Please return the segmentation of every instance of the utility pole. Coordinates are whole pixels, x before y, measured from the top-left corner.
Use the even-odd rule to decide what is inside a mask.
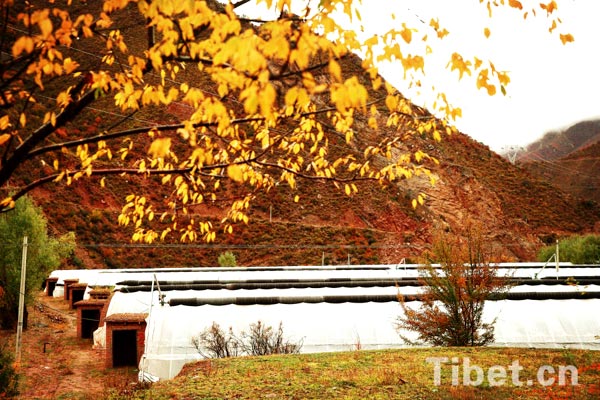
[[[25,286],[26,276],[27,250],[28,244],[28,239],[26,235],[23,240],[21,275],[19,296],[18,319],[16,342],[16,350],[15,363],[17,367],[20,365],[21,355],[21,344],[23,325],[23,321],[24,307],[26,284]]]
[[[555,254],[556,254],[555,260],[556,264],[556,277],[557,281],[559,279],[558,275],[559,271],[559,241],[557,238],[556,243],[556,250]]]

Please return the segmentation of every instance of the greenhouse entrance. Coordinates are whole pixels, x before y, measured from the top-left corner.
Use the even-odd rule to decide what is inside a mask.
[[[100,313],[100,309],[89,309],[81,311],[81,338],[88,339],[93,338],[93,332],[99,327]]]
[[[114,330],[113,333],[112,347],[113,351],[113,367],[130,366],[137,366],[138,359],[137,358],[138,351],[137,350],[137,343],[136,339],[137,335],[137,330]]]

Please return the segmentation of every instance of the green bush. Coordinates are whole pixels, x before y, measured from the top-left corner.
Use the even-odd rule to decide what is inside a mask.
[[[559,261],[568,261],[577,264],[596,264],[600,263],[600,235],[589,235],[579,236],[579,235],[563,239],[559,241]],[[541,249],[538,254],[538,260],[544,262],[550,259],[556,250],[556,245],[549,245]]]
[[[230,251],[226,251],[228,252],[222,253],[218,256],[218,265],[221,267],[236,267],[237,265],[236,258],[235,254]]]
[[[12,354],[7,350],[5,346],[0,346],[0,398],[7,398],[16,397],[18,394],[18,386],[19,376],[13,366],[13,359]]]

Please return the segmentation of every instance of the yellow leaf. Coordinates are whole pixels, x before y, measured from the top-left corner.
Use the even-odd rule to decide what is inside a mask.
[[[0,118],[0,130],[4,130],[10,126],[10,120],[8,115],[4,115],[4,116]]]
[[[345,186],[345,191],[346,195],[350,196],[351,194],[351,188],[347,183]]]
[[[410,43],[412,39],[412,30],[410,29],[403,23],[403,29],[400,33],[400,34],[406,43]]]
[[[459,72],[459,80],[462,79],[463,75],[465,72],[469,75],[471,75],[471,69],[470,71],[471,62],[467,60],[466,62],[461,55],[457,53],[453,53],[451,60],[448,65],[450,65],[451,71],[457,69]]]
[[[299,195],[296,195],[294,198],[294,202],[297,203],[298,202],[300,198]]]
[[[341,82],[342,78],[340,65],[333,59],[331,59],[329,63],[329,70],[330,74],[335,81],[340,82]]]
[[[540,7],[545,10],[546,10],[548,15],[552,13],[556,10],[557,6],[556,2],[553,0],[546,4],[540,3]]]
[[[396,111],[399,102],[397,97],[393,95],[388,95],[385,101],[386,105],[390,111]]]
[[[4,208],[5,209],[11,209],[15,207],[15,201],[11,198],[13,197],[5,197],[0,203],[0,207]]]
[[[521,9],[523,8],[522,3],[517,0],[509,0],[508,2],[510,7]]]
[[[1,135],[0,136],[0,146],[1,146],[9,140],[11,136],[10,134],[3,134]]]
[[[417,205],[417,200],[415,199],[412,200],[412,205],[413,209],[416,209]]]
[[[79,67],[79,64],[75,61],[68,57],[68,58],[65,59],[63,63],[63,67],[66,73],[69,74],[71,73]]]
[[[227,174],[229,178],[236,182],[240,183],[244,181],[243,174],[243,170],[241,166],[236,164],[232,164],[227,167]]]
[[[102,177],[100,181],[100,184],[103,189],[105,186],[105,177]]]
[[[153,141],[148,152],[152,157],[157,158],[163,158],[170,153],[171,139],[169,138],[158,138]]]
[[[491,33],[489,28],[487,27],[485,27],[484,30],[484,34],[486,38],[489,38],[490,34]]]
[[[12,50],[13,56],[16,57],[20,55],[24,50],[28,54],[32,52],[34,48],[34,42],[32,37],[26,36],[22,36],[17,39],[13,45]]]
[[[564,45],[569,42],[573,42],[574,40],[574,38],[572,34],[560,34],[560,39],[563,44]]]

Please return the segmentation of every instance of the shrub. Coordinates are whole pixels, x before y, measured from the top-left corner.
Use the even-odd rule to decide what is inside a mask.
[[[13,360],[12,353],[9,352],[3,344],[0,348],[0,398],[10,398],[18,395],[18,386],[19,376],[13,366]]]
[[[242,345],[245,353],[251,355],[289,354],[295,354],[299,353],[302,346],[302,343],[293,343],[285,339],[283,333],[283,326],[281,322],[276,332],[271,326],[266,326],[260,320],[256,323],[250,325],[250,329],[248,333],[242,332]]]
[[[236,258],[235,254],[230,251],[226,251],[228,252],[222,253],[218,256],[218,265],[221,267],[236,267],[237,265]]]
[[[412,344],[427,343],[437,346],[482,346],[494,341],[494,321],[485,324],[482,319],[485,302],[491,295],[505,292],[508,287],[507,280],[498,277],[496,268],[489,263],[490,254],[486,254],[483,237],[478,229],[472,227],[468,224],[463,237],[443,232],[435,235],[432,247],[432,256],[440,265],[439,270],[432,266],[431,260],[419,270],[423,273],[419,279],[423,285],[424,291],[420,308],[416,310],[408,307],[400,296],[401,305],[405,315],[397,318],[396,329],[418,333],[418,340],[411,340],[401,335],[402,340]]]
[[[242,331],[239,335],[235,335],[231,327],[227,333],[215,322],[197,336],[192,338],[192,343],[199,353],[206,358],[217,358],[234,357],[244,355],[296,354],[300,352],[302,346],[302,342],[296,343],[290,342],[284,338],[283,327],[281,322],[277,331],[259,321],[257,323],[251,324],[248,333]]]
[[[600,263],[600,235],[592,235],[574,236],[559,241],[559,261],[569,261],[576,264]],[[549,260],[556,250],[556,244],[546,246],[539,251],[538,256],[539,261],[545,261]]]
[[[217,323],[213,322],[213,324],[202,332],[197,336],[192,338],[192,343],[199,353],[206,358],[219,358],[234,357],[241,355],[242,349],[241,342],[233,333],[231,327],[228,332],[223,331]]]

